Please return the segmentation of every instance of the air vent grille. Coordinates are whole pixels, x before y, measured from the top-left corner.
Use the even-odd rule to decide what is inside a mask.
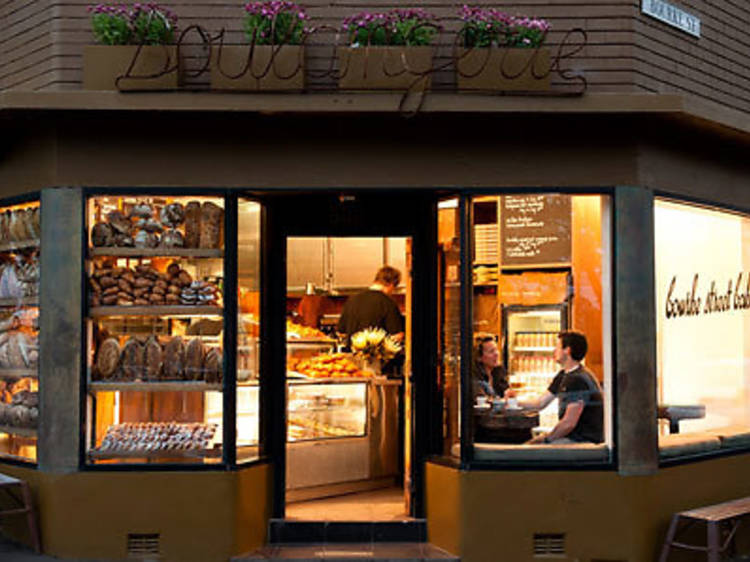
[[[565,556],[565,534],[535,533],[533,539],[534,556],[551,556],[549,557]]]
[[[127,537],[127,552],[128,556],[138,558],[158,556],[160,552],[160,534],[139,534],[129,533]]]

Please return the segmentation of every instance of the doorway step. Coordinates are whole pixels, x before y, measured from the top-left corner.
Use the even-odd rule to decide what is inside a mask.
[[[296,560],[308,562],[328,560],[338,562],[382,562],[393,561],[460,562],[459,558],[431,544],[426,542],[426,522],[423,518],[404,521],[371,521],[367,522],[329,521],[293,521],[281,519],[272,519],[269,524],[269,544],[253,552],[232,558],[232,562],[266,562],[281,560],[288,562]]]

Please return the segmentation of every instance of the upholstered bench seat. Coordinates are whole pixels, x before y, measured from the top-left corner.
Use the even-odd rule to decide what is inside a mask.
[[[719,437],[706,432],[699,433],[672,434],[659,436],[659,454],[660,458],[670,458],[703,453],[717,450],[722,446]]]
[[[710,435],[718,437],[721,444],[721,448],[741,448],[750,447],[750,427],[746,426],[735,425],[722,428],[718,428],[707,431]]]
[[[517,461],[576,462],[605,462],[609,460],[609,448],[604,444],[582,443],[578,444],[556,445],[543,444],[533,445],[516,445],[475,443],[475,456],[476,460]]]

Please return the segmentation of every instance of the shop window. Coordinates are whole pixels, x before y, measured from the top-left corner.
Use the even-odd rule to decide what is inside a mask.
[[[89,197],[87,204],[88,253],[86,267],[88,281],[87,325],[88,343],[87,360],[86,457],[89,464],[219,463],[222,459],[222,442],[224,357],[223,352],[224,199],[217,197],[138,196],[106,196]]]
[[[37,430],[39,414],[38,385],[38,362],[39,315],[38,302],[40,267],[40,205],[38,201],[0,207],[0,457],[35,463],[37,459]]]
[[[254,201],[240,199],[238,203],[238,244],[237,248],[238,270],[238,334],[236,364],[237,374],[236,437],[238,462],[246,462],[258,458],[259,436],[259,358],[260,314],[261,209],[261,205]]]
[[[472,403],[470,417],[474,438],[474,455],[477,460],[558,462],[573,461],[608,462],[611,445],[612,400],[610,298],[610,235],[609,198],[597,195],[529,194],[505,194],[475,197],[471,200],[473,245],[472,266],[473,353],[471,369]]]
[[[665,458],[750,446],[750,217],[662,200],[655,202],[655,266],[657,329],[659,440],[661,456]]]
[[[460,457],[460,415],[461,316],[460,250],[459,201],[456,197],[438,202],[438,264],[439,278],[438,319],[439,365],[437,387],[440,391],[442,399],[442,432],[443,440],[442,453],[447,456]]]

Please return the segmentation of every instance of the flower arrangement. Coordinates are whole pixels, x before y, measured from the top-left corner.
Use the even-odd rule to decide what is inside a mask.
[[[430,44],[437,32],[438,28],[433,22],[435,17],[422,9],[395,9],[387,12],[377,13],[365,11],[346,18],[343,22],[342,27],[348,34],[350,46],[354,47],[370,45],[375,46],[426,46]]]
[[[303,8],[292,2],[284,0],[266,0],[247,3],[244,7],[246,14],[244,22],[244,31],[249,41],[259,45],[279,44],[298,45],[302,42],[305,30],[304,24],[309,19]]]
[[[464,23],[459,32],[459,39],[462,45],[467,48],[498,46],[516,48],[537,48],[542,45],[550,28],[550,24],[545,20],[537,18],[519,17],[513,16],[491,8],[464,5],[460,11],[460,18]]]
[[[92,14],[91,18],[92,30],[97,42],[106,45],[163,45],[173,43],[177,24],[177,17],[170,9],[161,7],[154,3],[135,3],[132,7],[122,4],[99,4],[88,7],[88,12]]]
[[[378,360],[387,361],[396,356],[402,349],[401,344],[384,330],[380,328],[368,328],[355,333],[351,336],[350,341],[351,348],[355,356],[370,361]]]

